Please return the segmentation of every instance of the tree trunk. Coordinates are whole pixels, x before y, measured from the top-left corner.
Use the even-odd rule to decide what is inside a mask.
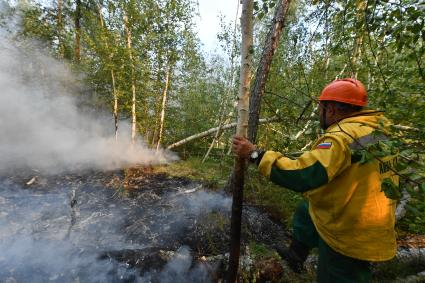
[[[187,142],[210,135],[218,131],[222,130],[226,130],[231,128],[235,128],[237,125],[236,121],[234,123],[223,125],[222,127],[218,127],[212,128],[208,130],[188,137],[172,144],[167,147],[168,151],[169,150],[187,143]],[[276,122],[279,121],[278,117],[272,117],[270,118],[264,118],[259,120],[259,124]]]
[[[220,120],[219,124],[218,129],[216,132],[215,136],[214,136],[212,141],[209,147],[202,160],[202,163],[204,163],[208,157],[211,151],[215,144],[217,140],[218,141],[220,136],[221,136],[222,131],[223,121]]]
[[[154,112],[155,118],[155,123],[153,126],[153,131],[152,139],[150,144],[154,147],[156,146],[159,138],[159,131],[160,125],[161,109],[162,99],[161,95],[156,97],[155,108],[155,114]],[[158,69],[156,75],[156,81],[159,82],[162,80],[161,73],[162,65],[163,67],[162,60],[160,54],[157,54]]]
[[[111,70],[112,88],[114,102],[113,111],[115,134],[115,140],[118,141],[118,97],[116,91],[115,81],[115,77],[114,70]]]
[[[62,59],[64,56],[64,48],[62,35],[63,33],[63,27],[62,12],[62,8],[63,0],[58,0],[57,5],[57,28],[58,44],[59,54]]]
[[[130,64],[131,70],[131,74],[132,96],[132,109],[131,111],[132,115],[131,140],[133,144],[135,143],[136,135],[136,125],[137,121],[136,116],[136,88],[135,73],[135,69],[132,51],[132,37],[127,15],[124,15],[124,24],[127,37],[127,47],[129,54]]]
[[[80,62],[81,54],[81,6],[81,0],[76,0],[75,20],[75,37],[74,56],[75,60],[77,63]]]
[[[114,99],[113,111],[115,136],[115,140],[118,141],[118,96],[116,90],[116,88],[115,73],[113,69],[111,69],[112,90],[113,99]],[[98,4],[98,10],[99,18],[101,25],[101,27],[107,31],[102,14],[101,7],[99,3]],[[113,55],[111,52],[108,58],[111,64]],[[105,45],[107,50],[109,49],[109,45],[107,41],[106,40]]]
[[[316,113],[318,107],[316,104],[313,108],[313,110],[310,115],[309,119],[306,123],[302,130],[299,131],[293,138],[293,140],[298,140],[300,136],[304,134],[309,128],[312,124],[312,120]]]
[[[364,14],[367,7],[367,2],[363,0],[357,0],[356,3],[356,23],[362,23],[361,28],[357,29],[355,39],[354,46],[352,54],[353,54],[351,60],[351,77],[358,79],[357,78],[359,66],[359,62],[361,55],[361,48],[363,43],[364,29],[363,31],[364,23]]]
[[[249,100],[249,96],[251,76],[252,57],[253,37],[253,0],[244,0],[241,19],[242,38],[241,49],[241,60],[240,83],[238,99],[238,119],[236,131],[236,135],[246,137],[248,128]],[[245,166],[246,160],[238,157],[235,159],[234,174],[232,210],[230,233],[230,245],[229,266],[227,271],[226,280],[227,283],[233,283],[236,281],[239,263],[240,249],[241,222],[242,214],[243,193]]]
[[[249,112],[249,122],[248,137],[251,142],[255,143],[258,127],[258,122],[260,113],[261,101],[262,96],[264,95],[265,85],[270,69],[271,62],[279,41],[285,22],[290,3],[291,0],[279,0],[276,9],[273,24],[267,36],[258,69],[256,73],[255,80],[251,95],[251,100]]]
[[[169,68],[166,74],[165,85],[162,97],[162,102],[160,119],[159,128],[158,139],[156,148],[157,152],[159,150],[163,132],[164,125],[165,115],[166,104],[168,87],[169,85],[170,70]]]

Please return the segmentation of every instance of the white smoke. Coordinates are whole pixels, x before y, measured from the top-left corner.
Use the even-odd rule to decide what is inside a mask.
[[[149,149],[139,141],[135,146],[131,144],[128,124],[120,123],[119,142],[115,141],[112,117],[98,114],[96,118],[77,106],[89,95],[80,95],[77,101],[76,93],[88,92],[78,83],[77,78],[64,63],[44,55],[30,44],[13,42],[0,33],[0,171],[8,168],[27,167],[57,172],[62,170],[91,168],[104,169],[112,169],[131,164],[142,164],[155,163],[175,159],[172,155],[161,152],[157,153]]]
[[[141,282],[152,282],[152,281],[164,283],[174,283],[195,282],[199,282],[206,283],[211,282],[207,268],[203,265],[199,263],[192,266],[193,260],[190,249],[186,246],[182,246],[177,250],[175,254],[170,260],[164,267],[159,274],[148,274],[144,276],[141,280]]]

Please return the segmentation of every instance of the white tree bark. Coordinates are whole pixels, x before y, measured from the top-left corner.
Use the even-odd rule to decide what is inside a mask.
[[[298,132],[293,138],[294,140],[298,140],[300,136],[304,134],[309,128],[312,123],[312,119],[316,114],[317,108],[317,104],[313,109],[312,113],[310,115],[310,120],[308,120],[303,129]]]
[[[116,91],[116,87],[114,70],[112,68],[111,72],[112,86],[112,90],[114,102],[113,111],[115,136],[115,140],[118,141],[118,96]]]
[[[242,36],[241,51],[241,57],[240,84],[238,98],[238,117],[236,131],[236,135],[246,137],[248,132],[249,104],[249,99],[252,63],[253,33],[253,0],[244,0],[243,5],[241,21]],[[237,275],[239,264],[240,247],[241,227],[244,179],[246,158],[236,157],[234,167],[232,173],[232,177],[231,187],[233,192],[230,229],[230,240],[229,263],[225,282],[229,283],[233,283],[237,281]]]
[[[193,140],[207,136],[212,134],[220,130],[225,130],[236,127],[237,123],[235,122],[233,123],[228,124],[221,126],[223,127],[218,127],[212,128],[208,130],[188,137],[172,144],[167,147],[168,151],[169,150],[182,145]],[[277,117],[272,117],[270,118],[264,118],[259,120],[259,123],[262,124],[267,123],[276,122],[280,119]]]
[[[114,121],[115,135],[115,140],[118,141],[118,96],[116,91],[116,87],[115,74],[113,69],[111,67],[112,92],[113,98],[114,99],[113,112]],[[100,20],[101,26],[103,29],[107,30],[102,14],[101,7],[99,3],[97,4],[98,8],[99,20]],[[112,61],[113,54],[111,52],[108,57],[109,60]],[[109,45],[107,41],[105,43],[106,49],[109,49]]]
[[[167,94],[169,83],[170,70],[168,70],[166,74],[165,84],[163,93],[162,98],[161,114],[160,118],[160,122],[159,135],[156,148],[157,152],[159,150],[162,137],[163,133],[164,124],[165,116],[166,102],[167,98]]]
[[[131,73],[132,95],[132,107],[131,114],[132,112],[131,134],[131,140],[133,144],[135,143],[136,135],[136,126],[137,122],[136,113],[136,90],[135,73],[135,69],[132,51],[132,36],[131,31],[129,27],[129,24],[127,15],[124,15],[124,25],[127,37],[127,47],[129,54],[130,63],[131,69]]]
[[[64,53],[63,34],[63,27],[62,10],[63,0],[58,0],[57,3],[57,27],[58,39],[58,43],[59,53],[62,59],[64,57]]]
[[[242,16],[241,19],[242,33],[241,56],[240,84],[239,88],[238,103],[237,107],[238,111],[236,134],[237,135],[245,137],[247,136],[248,123],[249,111],[249,97],[251,77],[252,59],[253,37],[253,26],[252,7],[253,3],[251,0],[247,0],[244,2],[242,14],[247,14],[247,16]]]

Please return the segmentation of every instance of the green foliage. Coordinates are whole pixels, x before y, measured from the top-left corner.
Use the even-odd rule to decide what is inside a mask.
[[[383,191],[387,197],[391,199],[396,200],[400,199],[401,197],[402,196],[398,186],[390,179],[388,178],[384,178],[386,179],[382,180],[381,187],[381,191]]]
[[[264,258],[269,258],[273,257],[279,259],[279,257],[276,252],[275,252],[263,244],[261,244],[254,242],[250,242],[248,246],[249,248],[250,253],[254,260]]]
[[[257,16],[258,20],[262,20],[266,14],[268,14],[270,10],[274,8],[276,4],[277,0],[263,0],[259,1],[254,1],[254,13]]]

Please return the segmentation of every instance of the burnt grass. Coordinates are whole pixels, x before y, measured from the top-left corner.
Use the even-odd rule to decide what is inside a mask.
[[[181,247],[187,247],[190,251],[191,263],[181,278],[193,278],[193,282],[214,281],[221,277],[226,264],[222,257],[229,250],[229,236],[231,199],[226,194],[209,191],[202,183],[179,177],[171,177],[162,173],[153,173],[144,168],[111,171],[88,171],[46,175],[32,170],[11,172],[0,175],[0,201],[5,211],[0,216],[0,221],[7,224],[0,228],[0,241],[5,243],[23,235],[49,242],[64,241],[71,243],[72,247],[83,251],[82,254],[91,254],[93,261],[112,262],[113,267],[108,269],[105,281],[117,281],[134,282],[149,275],[148,280],[154,282],[168,281],[160,273],[176,255]],[[271,247],[275,243],[288,242],[288,233],[283,226],[273,220],[265,213],[254,207],[246,206],[243,211],[242,238],[243,248],[252,242]],[[42,268],[39,282],[46,280],[57,282],[80,279],[88,282],[95,281],[84,271],[73,271],[51,274]],[[24,281],[31,275],[25,273],[33,270],[33,266],[26,268],[24,263],[18,270],[0,258],[0,282],[9,278]],[[192,273],[200,261],[203,265],[202,269],[209,275],[204,278]],[[133,271],[124,276],[118,276],[123,268]],[[174,276],[175,282],[179,282],[178,277]],[[27,207],[23,210],[19,211],[20,207]],[[23,215],[32,215],[30,219]]]

